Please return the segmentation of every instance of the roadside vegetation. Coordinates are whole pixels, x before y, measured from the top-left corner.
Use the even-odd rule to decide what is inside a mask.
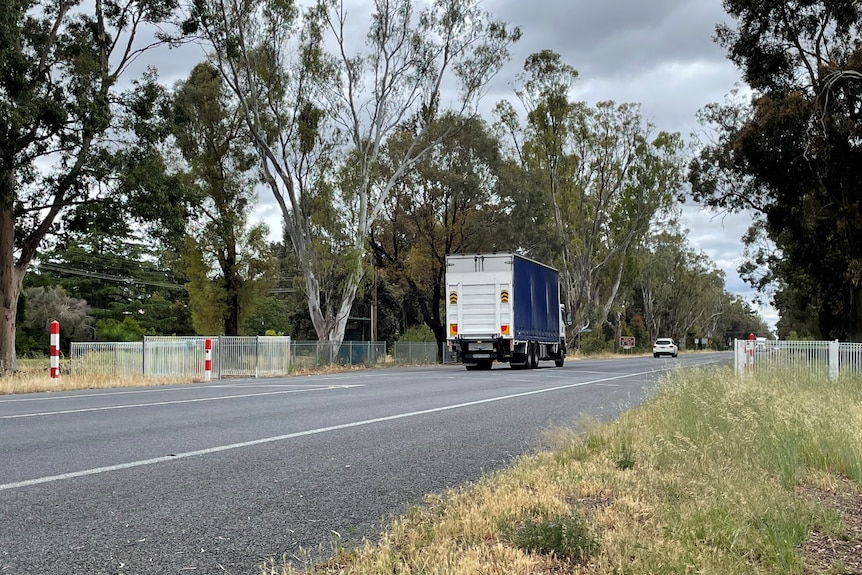
[[[323,562],[290,563],[271,561],[260,568],[265,575],[414,573],[463,574],[614,573],[789,574],[862,572],[862,414],[862,377],[828,382],[801,375],[783,373],[737,378],[729,368],[704,371],[675,371],[665,379],[653,399],[609,424],[587,421],[578,429],[560,429],[547,432],[550,449],[520,459],[513,467],[456,490],[433,496],[394,520],[378,540],[353,549],[340,548],[335,533],[334,556]]]
[[[60,378],[56,380],[50,379],[49,366],[50,358],[19,359],[17,372],[0,377],[0,395],[43,392],[52,392],[88,389],[105,389],[110,388],[167,385],[185,383],[189,383],[188,378],[158,377],[146,377],[142,375],[91,374],[85,375],[70,375],[70,361],[60,361]]]
[[[176,385],[202,383],[200,379],[190,379],[186,377],[156,377],[139,374],[71,374],[70,362],[66,360],[60,363],[60,377],[56,380],[51,379],[49,373],[49,357],[38,359],[18,359],[18,371],[0,378],[0,395],[28,393],[70,391],[76,390],[167,385]],[[322,366],[303,367],[291,370],[291,375],[305,375],[342,372],[364,369],[364,366],[331,364]]]

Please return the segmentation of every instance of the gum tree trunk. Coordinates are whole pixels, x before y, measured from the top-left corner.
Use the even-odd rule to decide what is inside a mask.
[[[16,318],[19,295],[22,287],[23,275],[15,265],[14,260],[14,217],[11,206],[0,200],[0,375],[6,372],[17,370],[15,341],[16,327]]]

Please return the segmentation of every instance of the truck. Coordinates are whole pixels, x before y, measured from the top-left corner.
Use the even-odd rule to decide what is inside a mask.
[[[566,356],[566,332],[565,309],[560,303],[559,272],[554,268],[514,253],[485,253],[481,254],[452,254],[446,256],[446,303],[447,346],[450,352],[469,370],[490,369],[494,362],[507,363],[513,368],[535,368],[542,360],[552,360],[557,367],[562,367]]]

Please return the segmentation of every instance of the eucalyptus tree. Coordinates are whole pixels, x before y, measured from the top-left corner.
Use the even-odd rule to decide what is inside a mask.
[[[98,200],[114,189],[103,180],[112,160],[112,143],[105,136],[115,124],[118,108],[124,103],[118,92],[118,82],[133,62],[148,50],[171,39],[164,34],[147,38],[146,28],[168,21],[177,6],[177,0],[105,0],[82,4],[77,0],[6,0],[0,20],[0,157],[0,370],[16,370],[15,337],[16,310],[24,278],[44,239],[54,231],[73,204]],[[135,102],[146,104],[151,78],[145,78],[137,87]],[[147,115],[146,105],[133,111],[132,115]]]
[[[187,164],[190,187],[198,191],[196,218],[192,218],[188,225],[183,258],[189,279],[191,311],[196,330],[203,334],[239,335],[245,319],[252,314],[255,300],[269,289],[275,271],[276,261],[266,242],[268,230],[264,224],[249,225],[248,214],[256,199],[252,169],[255,165],[254,157],[250,152],[245,123],[225,88],[219,71],[209,63],[200,63],[192,70],[188,79],[179,85],[174,96],[174,129],[175,141]]]
[[[859,102],[862,95],[862,4],[857,0],[792,0],[777,2],[752,2],[745,0],[727,0],[722,4],[734,22],[717,26],[716,40],[740,69],[752,92],[750,101],[708,106],[703,113],[704,120],[715,128],[716,137],[692,163],[691,176],[695,200],[728,211],[754,210],[757,219],[754,233],[747,234],[747,242],[765,234],[775,247],[754,252],[769,273],[752,279],[752,284],[761,288],[771,283],[787,293],[775,298],[782,316],[815,316],[820,337],[862,340],[862,219],[862,190],[858,167],[862,161],[862,124],[859,120]]]
[[[568,97],[578,76],[577,70],[562,61],[558,54],[548,49],[528,56],[517,80],[519,87],[515,93],[526,112],[526,133],[512,104],[507,101],[500,101],[495,108],[499,127],[510,137],[513,156],[524,167],[536,167],[535,171],[540,173],[545,191],[541,202],[532,197],[528,198],[528,212],[535,214],[535,208],[547,203],[554,218],[546,223],[541,220],[530,222],[530,227],[550,233],[553,240],[545,247],[547,251],[540,249],[533,252],[534,257],[544,259],[549,256],[559,264],[564,279],[572,276],[572,259],[566,234],[566,225],[563,218],[564,187],[572,178],[576,162],[569,149],[571,138],[569,118],[576,104]]]
[[[446,256],[453,253],[492,251],[511,249],[516,231],[509,225],[508,214],[511,210],[511,188],[506,172],[508,167],[501,157],[499,142],[485,122],[478,118],[461,118],[444,114],[433,126],[428,138],[436,140],[438,131],[451,134],[397,181],[383,207],[383,211],[371,235],[376,264],[384,268],[388,279],[399,286],[401,293],[419,309],[422,321],[432,330],[438,343],[442,344],[446,338],[443,310],[445,287]],[[412,145],[412,133],[403,133],[389,138],[381,167],[386,173],[397,169],[406,147]]]
[[[704,336],[719,337],[719,319],[729,310],[730,296],[726,293],[724,273],[704,254],[695,252],[689,245],[684,235],[677,230],[671,229],[651,235],[644,244],[638,255],[638,294],[643,313],[644,321],[651,339],[664,336],[684,341],[688,333],[695,332]]]
[[[407,0],[374,0],[370,14],[357,13],[352,21],[342,1],[322,0],[303,11],[297,3],[262,0],[196,0],[194,15],[214,50],[214,60],[240,104],[258,158],[261,177],[279,203],[286,228],[301,267],[311,319],[319,340],[340,343],[356,293],[365,273],[368,234],[397,181],[438,143],[427,138],[432,121],[443,109],[459,114],[473,112],[486,84],[508,57],[509,46],[521,35],[479,8],[478,0],[439,0],[426,5]],[[381,177],[379,166],[386,139],[408,127],[414,137],[389,177]],[[323,284],[327,268],[341,271],[335,288]],[[355,32],[365,21],[368,25],[363,48]]]
[[[682,140],[679,135],[658,131],[641,117],[639,105],[600,102],[594,106],[570,100],[569,93],[578,73],[552,52],[546,51],[529,57],[516,94],[527,112],[524,126],[512,104],[500,103],[497,108],[499,123],[512,138],[516,156],[526,170],[544,173],[544,188],[553,212],[552,229],[553,261],[560,266],[566,304],[572,309],[575,328],[585,328],[595,321],[605,321],[619,294],[633,250],[650,230],[653,222],[671,210],[683,177]]]

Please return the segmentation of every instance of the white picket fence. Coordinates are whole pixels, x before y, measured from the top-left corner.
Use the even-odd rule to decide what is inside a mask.
[[[862,374],[862,343],[854,343],[834,341],[743,340],[737,339],[734,343],[734,363],[737,376],[751,372],[775,369],[812,373],[836,380],[840,375],[849,373]]]
[[[205,380],[205,341],[212,340],[212,365],[211,378],[218,379],[229,377],[279,377],[300,370],[329,365],[383,365],[387,360],[386,342],[345,341],[338,345],[327,342],[310,341],[298,342],[287,336],[225,336],[209,338],[201,336],[178,337],[146,336],[142,342],[71,342],[70,367],[72,374],[144,375],[154,377],[186,377]],[[437,362],[436,344],[396,342],[391,359],[397,364],[433,364]]]

